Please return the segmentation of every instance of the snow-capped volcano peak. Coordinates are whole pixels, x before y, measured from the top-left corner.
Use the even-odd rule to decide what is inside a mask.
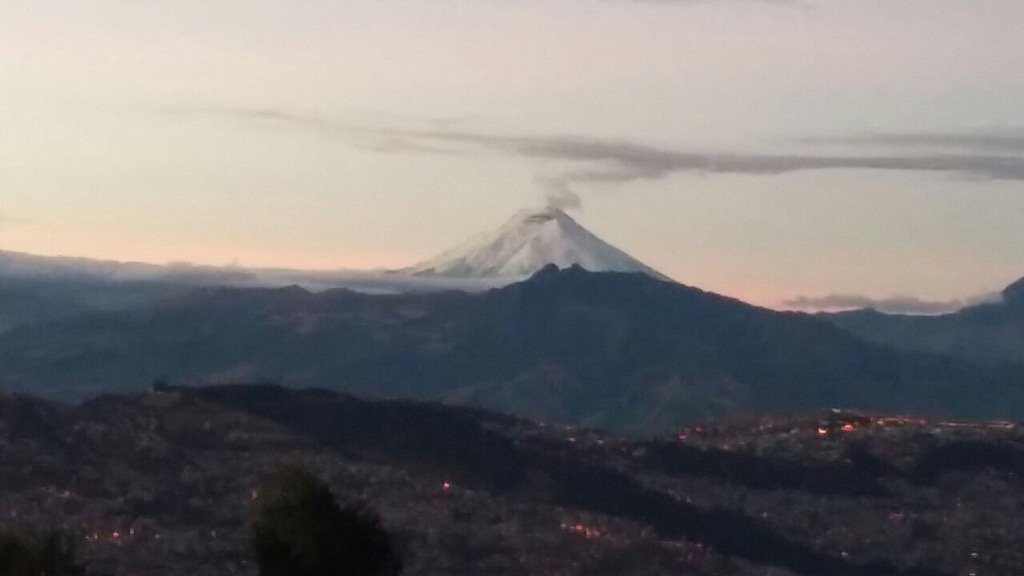
[[[511,277],[528,276],[551,264],[566,269],[576,264],[591,271],[643,272],[661,280],[666,277],[625,253],[596,237],[558,207],[546,207],[538,210],[522,210],[492,234],[485,235],[403,271],[410,274],[452,277]]]

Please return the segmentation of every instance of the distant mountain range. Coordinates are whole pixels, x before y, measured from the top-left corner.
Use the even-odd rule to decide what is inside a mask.
[[[1024,363],[1024,278],[1002,290],[1002,301],[971,306],[950,314],[927,316],[885,314],[872,310],[862,310],[822,315],[838,326],[866,340],[903,350],[937,353],[991,366]]]
[[[550,264],[563,268],[578,265],[593,271],[641,272],[663,280],[667,277],[592,234],[562,210],[552,207],[520,211],[500,228],[424,262],[397,270],[300,270],[280,268],[253,268],[175,263],[164,265],[70,257],[44,256],[0,250],[0,285],[29,281],[71,282],[81,287],[97,283],[156,283],[192,286],[272,287],[295,285],[312,290],[344,288],[371,293],[400,293],[457,290],[481,291],[523,280]]]
[[[302,270],[279,268],[247,268],[235,266],[215,266],[174,263],[163,265],[90,259],[73,257],[44,256],[0,250],[0,288],[11,286],[15,287],[45,283],[73,285],[85,289],[123,285],[160,284],[190,287],[207,286],[258,287],[277,287],[295,285],[311,290],[321,290],[343,287],[367,293],[394,293],[456,290],[479,291],[521,280],[521,277],[482,277],[470,278],[418,276],[383,270]],[[76,294],[69,292],[65,296],[74,299]]]
[[[376,295],[337,289],[314,293],[295,287],[279,289],[206,288],[168,294],[137,305],[17,324],[0,334],[0,382],[5,387],[55,398],[86,398],[106,391],[140,389],[156,378],[182,384],[270,380],[288,385],[312,385],[377,397],[400,397],[437,400],[641,434],[662,431],[724,414],[844,407],[967,417],[1024,417],[1023,372],[1018,365],[987,369],[967,361],[933,354],[899,351],[862,340],[821,318],[805,314],[776,312],[639,273],[599,273],[550,266],[523,282],[481,293],[452,292]]]
[[[106,392],[138,389],[157,379],[192,384],[258,381],[329,388],[369,396],[435,400],[640,434],[665,431],[695,421],[736,413],[843,407],[966,417],[1024,417],[1024,280],[1005,289],[1003,303],[982,305],[939,317],[892,316],[866,311],[827,315],[775,312],[677,283],[593,235],[558,208],[522,211],[495,232],[418,265],[398,271],[328,272],[134,264],[0,252],[0,387],[61,399],[82,399]]]

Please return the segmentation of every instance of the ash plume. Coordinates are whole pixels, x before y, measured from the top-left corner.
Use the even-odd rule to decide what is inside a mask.
[[[563,210],[582,210],[582,202],[580,196],[570,188],[570,184],[567,178],[563,176],[552,176],[540,177],[536,178],[538,184],[544,192],[544,197],[546,206]]]

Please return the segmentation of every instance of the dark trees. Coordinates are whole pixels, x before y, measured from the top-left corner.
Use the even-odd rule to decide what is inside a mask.
[[[389,534],[384,531],[376,514],[361,506],[339,507],[326,484],[300,468],[290,467],[281,471],[261,492],[257,500],[252,531],[252,542],[260,576],[394,576],[400,572],[400,563]]]

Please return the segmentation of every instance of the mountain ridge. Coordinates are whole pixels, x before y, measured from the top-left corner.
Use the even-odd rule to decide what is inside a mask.
[[[7,387],[56,398],[81,399],[101,393],[136,389],[157,378],[182,383],[273,381],[292,386],[317,386],[369,396],[442,401],[644,435],[727,414],[843,407],[965,417],[1021,417],[1020,406],[1005,401],[1020,392],[1019,375],[935,355],[900,352],[864,341],[820,318],[802,313],[779,313],[677,283],[659,281],[641,273],[589,272],[578,266],[561,271],[550,265],[528,280],[478,294],[461,292],[373,295],[341,289],[315,293],[297,288],[273,289],[205,288],[146,307],[17,326],[0,334],[0,381]]]
[[[1002,292],[1002,301],[980,304],[942,315],[928,316],[890,314],[868,309],[819,315],[858,337],[871,342],[901,350],[941,354],[989,366],[1008,364],[1024,365],[1024,277],[1007,286]]]
[[[1024,276],[1022,278],[1009,285],[1002,291],[1002,295],[1006,303],[1019,304],[1024,304]]]

